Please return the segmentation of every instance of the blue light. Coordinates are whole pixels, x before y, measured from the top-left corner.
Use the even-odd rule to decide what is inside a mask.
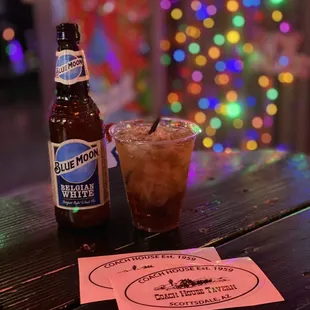
[[[282,144],[279,145],[275,148],[279,151],[283,151],[281,152],[286,151],[288,150],[288,147],[286,145]]]
[[[235,59],[230,59],[226,61],[226,65],[228,70],[230,70],[230,71],[234,69],[234,65]]]
[[[239,60],[236,60],[234,63],[234,65],[235,71],[240,72],[243,70],[243,62]]]
[[[215,67],[217,71],[221,72],[225,71],[226,67],[226,64],[222,61],[218,61],[217,63],[216,61]]]
[[[247,138],[250,140],[258,140],[259,138],[258,132],[256,130],[252,129],[250,130],[248,130],[247,133]]]
[[[179,50],[175,50],[173,54],[173,56],[174,60],[178,62],[182,62],[185,58],[185,52],[183,50],[177,49]]]
[[[22,47],[19,41],[15,40],[11,40],[7,48],[9,57],[12,62],[14,63],[19,62],[24,60],[24,55]]]
[[[8,54],[12,56],[14,56],[16,54],[17,50],[17,45],[13,42],[14,43],[9,43],[8,48]]]
[[[261,4],[261,0],[243,0],[243,5],[246,7],[259,7]]]
[[[209,108],[214,110],[217,105],[220,101],[216,98],[214,97],[210,97],[209,100]]]
[[[215,145],[214,143],[213,150],[218,153],[223,152],[224,149],[222,145],[218,143],[216,143]]]
[[[198,105],[200,109],[207,109],[209,107],[209,103],[210,104],[208,99],[206,98],[201,98],[200,100],[199,98]]]
[[[281,56],[279,59],[279,61],[280,65],[285,67],[285,66],[289,65],[289,58],[286,56]]]
[[[208,12],[207,14],[207,9],[206,5],[202,5],[200,9],[199,10],[195,12],[195,16],[197,20],[201,21],[209,17]]]
[[[237,73],[242,71],[243,69],[243,62],[241,60],[235,59],[228,59],[226,62],[226,66],[228,70],[234,73]]]
[[[235,78],[235,80],[233,82],[234,87],[237,89],[243,87],[244,82],[243,79],[239,78]]]
[[[242,62],[238,60],[234,59],[230,59],[226,61],[226,66],[228,70],[234,73],[238,73],[238,72],[242,71]]]
[[[255,97],[251,96],[250,96],[246,98],[246,103],[247,101],[248,106],[253,107],[256,105],[256,101],[257,101]]]

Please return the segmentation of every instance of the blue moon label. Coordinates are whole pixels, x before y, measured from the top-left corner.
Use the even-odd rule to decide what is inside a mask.
[[[80,82],[89,80],[89,75],[86,62],[86,59],[83,51],[64,50],[56,53],[57,58],[56,62],[55,81],[61,83],[65,85],[71,85]]]
[[[87,142],[83,140],[75,139],[71,139],[60,144],[49,142],[50,164],[54,202],[57,207],[64,209],[88,209],[95,208],[105,203],[108,197],[104,197],[104,187],[105,183],[103,174],[106,169],[104,166],[106,163],[102,140],[91,142]]]

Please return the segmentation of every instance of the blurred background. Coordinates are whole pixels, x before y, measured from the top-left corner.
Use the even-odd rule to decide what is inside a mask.
[[[49,174],[47,150],[48,133],[47,128],[48,111],[54,99],[55,88],[54,79],[56,42],[55,37],[55,25],[68,20],[79,24],[82,37],[81,44],[86,53],[91,77],[91,94],[102,112],[106,123],[139,117],[162,115],[185,118],[195,121],[204,130],[197,143],[197,149],[229,153],[236,149],[252,151],[264,148],[303,152],[310,152],[309,120],[310,18],[310,0],[72,0],[0,0],[1,63],[0,68],[0,137],[1,141],[0,160],[0,194],[47,179]]]

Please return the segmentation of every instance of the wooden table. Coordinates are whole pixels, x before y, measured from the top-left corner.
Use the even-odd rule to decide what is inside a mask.
[[[99,309],[110,310],[117,309],[115,301],[95,303],[81,306],[79,300],[77,258],[80,257],[139,251],[179,249],[193,247],[216,246],[222,258],[249,256],[258,264],[285,298],[286,302],[255,307],[259,309],[304,310],[310,308],[310,207],[310,159],[302,154],[288,154],[268,150],[248,153],[216,154],[204,152],[194,152],[189,175],[188,190],[183,209],[181,225],[179,230],[163,234],[148,234],[135,231],[132,227],[119,168],[110,169],[112,209],[112,217],[107,227],[87,232],[80,233],[57,229],[54,217],[49,183],[22,190],[13,195],[0,198],[0,308],[17,310],[36,309],[73,309],[86,310]]]

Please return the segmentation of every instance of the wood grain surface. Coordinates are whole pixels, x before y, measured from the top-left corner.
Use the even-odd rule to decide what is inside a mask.
[[[175,249],[223,244],[275,221],[286,215],[292,214],[310,205],[310,178],[309,159],[303,154],[293,155],[271,151],[260,151],[249,153],[216,154],[204,152],[198,152],[194,154],[189,174],[188,191],[184,204],[180,229],[164,234],[147,234],[135,231],[132,227],[120,172],[117,167],[110,170],[112,213],[111,219],[107,227],[80,233],[58,229],[54,219],[50,187],[48,183],[24,190],[0,199],[0,305],[5,309],[76,309],[79,305],[77,257],[139,251]]]
[[[236,309],[286,310],[305,310],[310,309],[310,249],[309,245],[310,237],[310,207],[305,210],[277,221],[257,230],[218,247],[217,250],[222,258],[246,257],[250,257],[254,260],[284,297],[285,302],[274,303],[270,304],[253,307],[233,308]],[[80,306],[77,310],[97,310],[101,309],[110,310],[118,310],[116,302],[110,301]]]
[[[258,309],[267,310],[305,310],[310,309],[310,249],[309,245],[310,237],[310,207],[303,211],[273,223],[219,247],[217,249],[222,258],[227,258],[247,256],[251,257],[265,273],[285,299],[285,302],[271,304],[258,307]]]

